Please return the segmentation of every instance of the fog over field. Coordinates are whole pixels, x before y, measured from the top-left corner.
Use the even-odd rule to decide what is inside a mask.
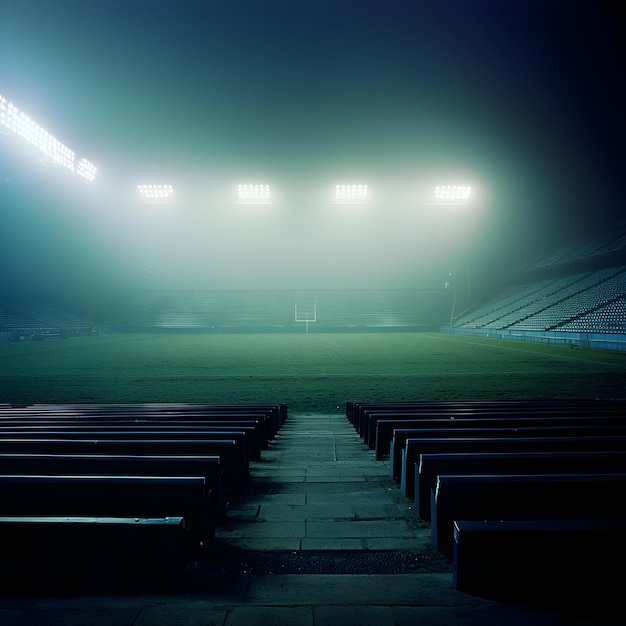
[[[477,289],[514,272],[560,243],[609,228],[620,219],[624,94],[617,79],[625,66],[619,19],[609,3],[549,0],[501,3],[486,0],[419,3],[406,0],[284,1],[181,2],[175,7],[162,1],[117,3],[27,0],[0,8],[0,95],[99,168],[91,187],[53,166],[45,166],[32,148],[5,130],[0,136],[0,288],[5,298],[50,297],[81,306],[132,289],[322,289],[441,288],[449,272],[472,272]],[[472,185],[471,206],[433,206],[432,189],[441,184]],[[250,206],[233,201],[236,185],[245,182],[271,184],[272,203]],[[172,183],[176,201],[165,205],[141,204],[136,187],[143,183]],[[342,206],[331,201],[335,184],[368,184],[369,204]]]

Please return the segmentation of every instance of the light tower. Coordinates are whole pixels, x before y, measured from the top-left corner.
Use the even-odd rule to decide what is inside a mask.
[[[472,204],[473,198],[471,185],[466,184],[439,184],[434,189],[431,204],[446,206],[466,206]],[[457,307],[459,286],[458,281],[458,276],[461,271],[454,271],[450,270],[445,284],[445,288],[452,288],[452,300],[450,320],[450,325],[452,325]],[[464,272],[467,278],[467,291],[466,306],[471,305],[471,291],[470,280],[471,275],[469,262],[464,262]],[[450,215],[449,219],[459,221],[459,215]]]
[[[19,137],[37,149],[41,154],[45,163],[63,168],[77,174],[87,182],[94,182],[97,168],[83,157],[77,164],[75,152],[38,124],[26,114],[0,94],[0,130],[6,134]]]

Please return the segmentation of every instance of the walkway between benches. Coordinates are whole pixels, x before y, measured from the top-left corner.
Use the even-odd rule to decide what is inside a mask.
[[[244,550],[267,551],[361,550],[378,551],[408,550],[431,553],[429,529],[412,513],[410,500],[400,496],[398,487],[389,477],[389,463],[375,460],[374,453],[366,447],[344,415],[291,415],[261,459],[252,463],[249,487],[239,500],[232,503],[226,524],[218,528],[216,541]]]
[[[389,477],[389,463],[376,461],[343,414],[331,415],[290,415],[278,436],[251,466],[251,478],[247,490],[231,506],[225,523],[217,528],[216,542],[224,548],[216,562],[190,564],[191,586],[183,593],[80,597],[0,597],[0,624],[7,626],[164,626],[175,624],[214,626],[296,625],[301,626],[437,626],[452,624],[456,626],[588,626],[617,626],[612,620],[598,621],[595,614],[586,620],[577,614],[565,617],[545,611],[470,596],[453,590],[451,565],[431,553],[429,528],[410,511],[411,504]]]

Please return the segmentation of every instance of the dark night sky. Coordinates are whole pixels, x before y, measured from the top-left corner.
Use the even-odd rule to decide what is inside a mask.
[[[427,283],[429,259],[438,268],[455,249],[471,249],[477,264],[499,257],[513,268],[568,237],[607,229],[621,218],[621,179],[624,168],[624,50],[619,38],[624,23],[608,2],[573,0],[218,0],[145,1],[3,0],[0,6],[0,93],[99,168],[97,194],[86,225],[79,211],[58,213],[65,200],[56,197],[42,221],[64,222],[63,234],[51,242],[41,233],[38,248],[53,252],[63,242],[59,268],[90,250],[94,266],[111,255],[110,242],[115,240],[115,274],[140,278],[160,261],[165,286],[224,287],[420,286]],[[284,192],[280,224],[235,224],[204,196],[246,178],[266,179]],[[379,193],[375,216],[360,219],[354,230],[328,229],[328,215],[311,200],[320,189],[345,179],[369,182]],[[476,185],[482,206],[471,227],[452,215],[433,224],[412,198],[416,190],[447,179],[464,179]],[[130,199],[136,182],[163,177],[187,193],[175,220],[149,224]],[[25,218],[8,217],[8,205],[20,196],[12,171],[3,176],[2,212],[17,234],[4,247],[24,249],[30,232]],[[10,146],[0,138],[1,164],[11,170]],[[252,270],[263,257],[260,271],[275,275],[275,281],[259,278]],[[353,258],[363,240],[370,251],[358,264]],[[247,244],[233,255],[233,236]],[[370,254],[377,237],[382,237],[382,251]],[[104,281],[105,269],[84,276]],[[328,252],[347,245],[346,257]],[[27,209],[28,219],[47,208]],[[199,264],[204,268],[200,276],[188,269]],[[266,251],[280,245],[281,255]]]

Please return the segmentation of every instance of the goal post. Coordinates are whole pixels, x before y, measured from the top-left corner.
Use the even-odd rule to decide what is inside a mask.
[[[315,323],[317,320],[317,313],[316,304],[313,305],[313,309],[311,312],[310,308],[304,312],[298,310],[298,306],[297,302],[294,306],[294,319],[296,323],[305,323],[305,332],[308,333],[309,331],[309,323]]]

